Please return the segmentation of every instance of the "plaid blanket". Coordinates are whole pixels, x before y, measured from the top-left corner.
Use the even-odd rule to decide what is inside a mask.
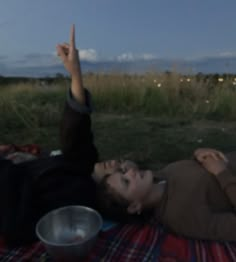
[[[85,262],[91,261],[102,262],[100,261],[108,262],[112,261],[127,262],[155,261],[162,262],[236,262],[236,242],[231,243],[227,242],[206,241],[194,240],[176,236],[167,232],[155,221],[150,221],[150,223],[143,225],[118,225],[108,230],[100,232],[95,245],[88,256],[80,261]],[[0,239],[0,262],[23,262],[27,261],[44,262],[48,262],[52,261],[42,244],[38,242],[28,246],[18,248],[10,249],[5,245],[3,239]],[[36,155],[40,152],[40,148],[35,145],[29,145],[21,147],[12,146],[7,148],[5,145],[0,148],[0,155],[2,148],[2,153],[12,153],[17,151],[29,153]]]
[[[39,146],[35,144],[30,144],[19,146],[20,145],[10,144],[2,144],[4,145],[0,145],[0,156],[5,157],[6,157],[10,154],[17,153],[15,152],[28,153],[37,156],[39,156],[41,152],[41,150]]]
[[[175,236],[164,231],[163,228],[156,223],[151,223],[147,225],[120,225],[105,232],[101,232],[95,245],[88,256],[80,261],[84,262],[93,261],[99,262],[104,261],[135,262],[148,261],[171,262],[236,262],[236,243],[224,243],[208,241],[200,241],[187,239]],[[23,261],[51,262],[52,260],[40,242],[34,244],[30,246],[12,249],[8,249],[4,244],[3,241],[0,241],[0,261],[9,262],[25,262]]]

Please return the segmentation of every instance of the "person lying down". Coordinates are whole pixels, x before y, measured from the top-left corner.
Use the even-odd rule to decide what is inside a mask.
[[[79,54],[75,44],[75,27],[72,25],[69,43],[58,44],[56,48],[60,58],[71,77],[71,85],[68,91],[60,127],[61,155],[28,159],[24,162],[19,161],[14,164],[14,156],[7,158],[0,157],[0,224],[0,233],[9,245],[15,246],[33,242],[37,239],[35,233],[35,225],[42,216],[54,209],[69,205],[84,205],[97,209],[105,217],[110,217],[117,221],[130,222],[142,221],[146,214],[155,218],[163,224],[167,230],[186,237],[211,240],[236,241],[236,175],[236,152],[225,155],[221,152],[214,149],[199,149],[194,152],[195,160],[184,160],[169,164],[166,168],[158,171],[141,169],[136,163],[129,160],[111,160],[101,161],[96,147],[94,143],[91,125],[91,94],[84,88],[80,66]]]

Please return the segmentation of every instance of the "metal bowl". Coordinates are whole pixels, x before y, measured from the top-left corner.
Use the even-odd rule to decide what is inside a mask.
[[[95,242],[98,234],[102,226],[103,222],[100,214],[96,211],[90,208],[83,206],[67,206],[52,211],[47,214],[40,219],[36,226],[36,233],[38,237],[42,242],[46,248],[49,254],[57,261],[75,261],[88,254]]]

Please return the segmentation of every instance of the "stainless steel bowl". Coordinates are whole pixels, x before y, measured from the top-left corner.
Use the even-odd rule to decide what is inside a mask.
[[[98,212],[90,208],[83,206],[68,206],[61,208],[57,209],[50,212],[40,219],[36,226],[36,233],[38,237],[42,242],[45,246],[49,254],[57,261],[75,261],[84,256],[88,254],[95,242],[98,234],[102,226],[102,218]]]

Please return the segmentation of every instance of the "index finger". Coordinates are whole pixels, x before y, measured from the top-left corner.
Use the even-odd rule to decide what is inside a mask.
[[[74,23],[71,27],[70,34],[70,46],[73,48],[75,48],[75,26]]]

